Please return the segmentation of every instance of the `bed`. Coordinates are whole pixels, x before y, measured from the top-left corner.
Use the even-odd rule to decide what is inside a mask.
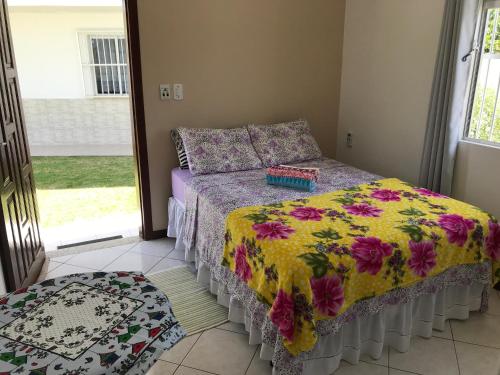
[[[324,320],[317,328],[319,339],[313,350],[293,356],[285,349],[281,335],[268,316],[269,306],[259,301],[257,294],[232,272],[221,265],[224,249],[225,219],[230,212],[241,207],[272,203],[311,196],[338,190],[381,179],[381,177],[346,165],[331,159],[324,158],[319,160],[294,165],[320,168],[321,174],[317,192],[309,193],[283,188],[267,186],[265,182],[265,169],[193,176],[185,184],[185,202],[179,201],[178,197],[170,200],[169,211],[178,213],[172,216],[171,235],[183,238],[186,260],[195,262],[198,273],[198,280],[208,286],[219,302],[229,308],[229,320],[244,324],[250,335],[249,344],[262,344],[261,359],[273,361],[275,373],[283,374],[290,373],[316,374],[333,372],[339,365],[341,358],[355,364],[364,353],[376,359],[381,356],[384,345],[389,345],[400,351],[408,351],[412,334],[430,338],[433,329],[443,330],[446,319],[467,319],[469,312],[486,308],[488,288],[491,283],[491,273],[489,264],[475,265],[458,270],[452,277],[446,277],[408,290],[408,293],[388,294],[385,299],[375,298],[362,304],[342,321],[331,324]]]
[[[190,163],[191,175],[177,171],[172,172],[174,197],[169,199],[169,236],[177,238],[177,247],[184,249],[186,261],[194,262],[200,283],[205,284],[221,304],[229,308],[229,320],[244,324],[251,344],[261,344],[260,359],[272,361],[274,374],[328,374],[336,370],[342,359],[354,364],[364,355],[379,359],[385,344],[401,352],[408,351],[412,334],[430,338],[433,329],[443,330],[447,319],[467,319],[470,311],[486,311],[488,295],[500,254],[500,230],[495,219],[479,209],[426,190],[417,188],[396,179],[387,179],[322,156],[305,123],[295,123],[247,130],[230,130],[238,134],[223,135],[226,130],[181,130]],[[284,163],[300,167],[320,168],[320,176],[314,193],[266,185],[266,166]],[[380,234],[376,244],[363,253],[362,233],[369,234],[373,230]],[[338,247],[325,251],[324,245],[342,237],[354,244],[349,248]],[[329,290],[328,300],[317,303],[316,290]],[[371,228],[365,224],[382,213],[385,219]],[[494,248],[492,257],[488,257],[482,250],[487,241]],[[409,254],[399,241],[403,238],[411,249],[411,257],[404,258],[401,254]],[[457,223],[455,212],[465,212],[468,218]],[[339,285],[343,285],[342,298],[331,294]],[[382,266],[389,268],[387,275],[377,276]],[[429,220],[429,214],[443,219],[443,223]],[[371,294],[358,294],[357,289],[367,289]],[[280,229],[265,227],[269,223],[278,225]],[[437,251],[447,256],[437,261]],[[248,157],[256,149],[259,158]],[[287,156],[310,161],[296,162]],[[332,225],[322,226],[326,217]],[[342,263],[342,259],[348,259],[347,268]],[[314,236],[317,242],[309,243]]]

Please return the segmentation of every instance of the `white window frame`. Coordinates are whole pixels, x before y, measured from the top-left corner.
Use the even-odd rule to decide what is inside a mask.
[[[484,45],[485,31],[488,10],[494,8],[500,8],[500,0],[484,0],[477,21],[473,46],[472,61],[472,65],[466,99],[466,120],[463,128],[462,137],[462,141],[500,148],[500,142],[478,139],[480,138],[469,137],[470,124],[471,120],[477,82],[477,79],[479,75],[479,69]],[[496,103],[500,106],[500,96],[499,96]],[[500,81],[497,94],[500,95]],[[500,59],[500,54],[496,54]],[[500,16],[498,21],[500,24]],[[495,117],[493,119],[494,122]]]
[[[121,98],[129,96],[130,88],[128,65],[128,51],[125,52],[127,57],[125,63],[121,63],[116,55],[116,63],[102,64],[94,63],[93,58],[93,54],[91,42],[91,38],[104,38],[125,39],[125,34],[123,30],[80,30],[77,34],[80,54],[80,58],[82,69],[82,77],[86,97],[107,98]],[[119,82],[120,92],[122,89],[123,85],[126,85],[127,93],[120,93],[116,94],[112,93],[98,93],[97,86],[97,79],[94,68],[97,66],[110,66],[117,67],[118,73],[117,77]],[[126,69],[127,73],[126,77],[127,81],[123,82],[120,73],[120,67]],[[123,43],[126,50],[127,48],[127,43]],[[118,55],[118,50],[116,52]]]

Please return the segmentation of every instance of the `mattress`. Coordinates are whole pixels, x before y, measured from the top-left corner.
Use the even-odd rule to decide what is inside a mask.
[[[189,170],[185,169],[180,169],[178,166],[171,171],[172,189],[173,197],[177,199],[180,203],[185,204],[185,188],[192,178],[193,177]]]

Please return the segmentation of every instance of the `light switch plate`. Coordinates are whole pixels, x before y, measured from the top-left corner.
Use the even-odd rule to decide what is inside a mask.
[[[170,100],[171,98],[171,91],[170,84],[160,84],[160,99],[163,100]]]
[[[175,84],[173,84],[173,88],[174,100],[183,100],[183,84],[177,83]]]

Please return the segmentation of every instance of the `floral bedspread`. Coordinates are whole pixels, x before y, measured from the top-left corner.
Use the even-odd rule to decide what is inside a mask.
[[[383,179],[342,190],[291,200],[235,209],[227,215],[223,265],[232,271],[255,292],[258,299],[270,308],[269,317],[284,339],[284,346],[293,356],[311,350],[317,341],[317,325],[319,321],[341,316],[352,306],[362,301],[386,294],[390,291],[408,287],[460,266],[487,263],[493,266],[493,281],[500,280],[500,226],[495,218],[473,206],[421,188],[414,187],[397,179]]]

